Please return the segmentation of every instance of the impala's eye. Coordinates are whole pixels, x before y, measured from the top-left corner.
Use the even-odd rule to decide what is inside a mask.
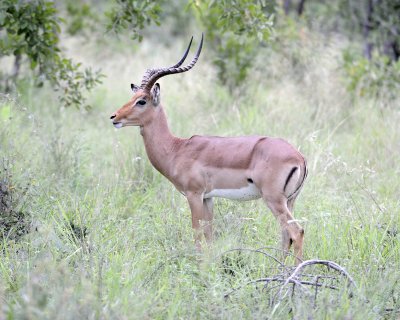
[[[136,103],[140,105],[145,105],[146,103],[146,101],[144,100],[140,100]]]

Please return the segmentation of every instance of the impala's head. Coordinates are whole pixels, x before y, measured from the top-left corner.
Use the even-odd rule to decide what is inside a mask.
[[[181,66],[188,54],[192,43],[193,37],[191,39],[187,49],[180,61],[176,64],[168,68],[148,69],[143,78],[140,86],[131,83],[131,88],[134,93],[133,97],[123,106],[110,116],[114,127],[119,128],[126,126],[143,126],[151,120],[156,110],[160,103],[160,85],[156,81],[162,77],[167,75],[180,73],[188,71],[195,65],[201,52],[203,41],[203,34],[195,56],[187,66]]]

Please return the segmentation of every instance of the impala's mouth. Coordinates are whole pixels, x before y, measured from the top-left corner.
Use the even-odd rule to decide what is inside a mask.
[[[122,122],[113,122],[114,127],[117,128],[122,128],[123,125]]]

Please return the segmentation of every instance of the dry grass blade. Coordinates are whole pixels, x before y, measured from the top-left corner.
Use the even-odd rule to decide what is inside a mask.
[[[277,263],[282,267],[286,267],[283,262],[282,262],[274,256],[266,252],[261,249],[257,249],[241,248],[235,248],[224,252],[222,255],[224,255],[231,252],[240,251],[246,251],[250,252],[259,253],[271,259]]]

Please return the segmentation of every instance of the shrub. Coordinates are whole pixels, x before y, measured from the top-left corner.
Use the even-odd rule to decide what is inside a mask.
[[[400,92],[400,61],[395,62],[391,62],[387,56],[379,56],[371,60],[353,54],[349,49],[343,53],[343,68],[345,75],[345,81],[347,88],[353,95],[360,96],[370,97],[379,99],[383,101],[390,101],[398,97],[398,92]]]
[[[29,211],[26,207],[31,189],[31,181],[29,180],[24,184],[19,184],[14,181],[12,170],[12,161],[3,158],[0,167],[0,239],[5,238],[17,240],[22,236],[29,232],[31,221],[31,217]]]

